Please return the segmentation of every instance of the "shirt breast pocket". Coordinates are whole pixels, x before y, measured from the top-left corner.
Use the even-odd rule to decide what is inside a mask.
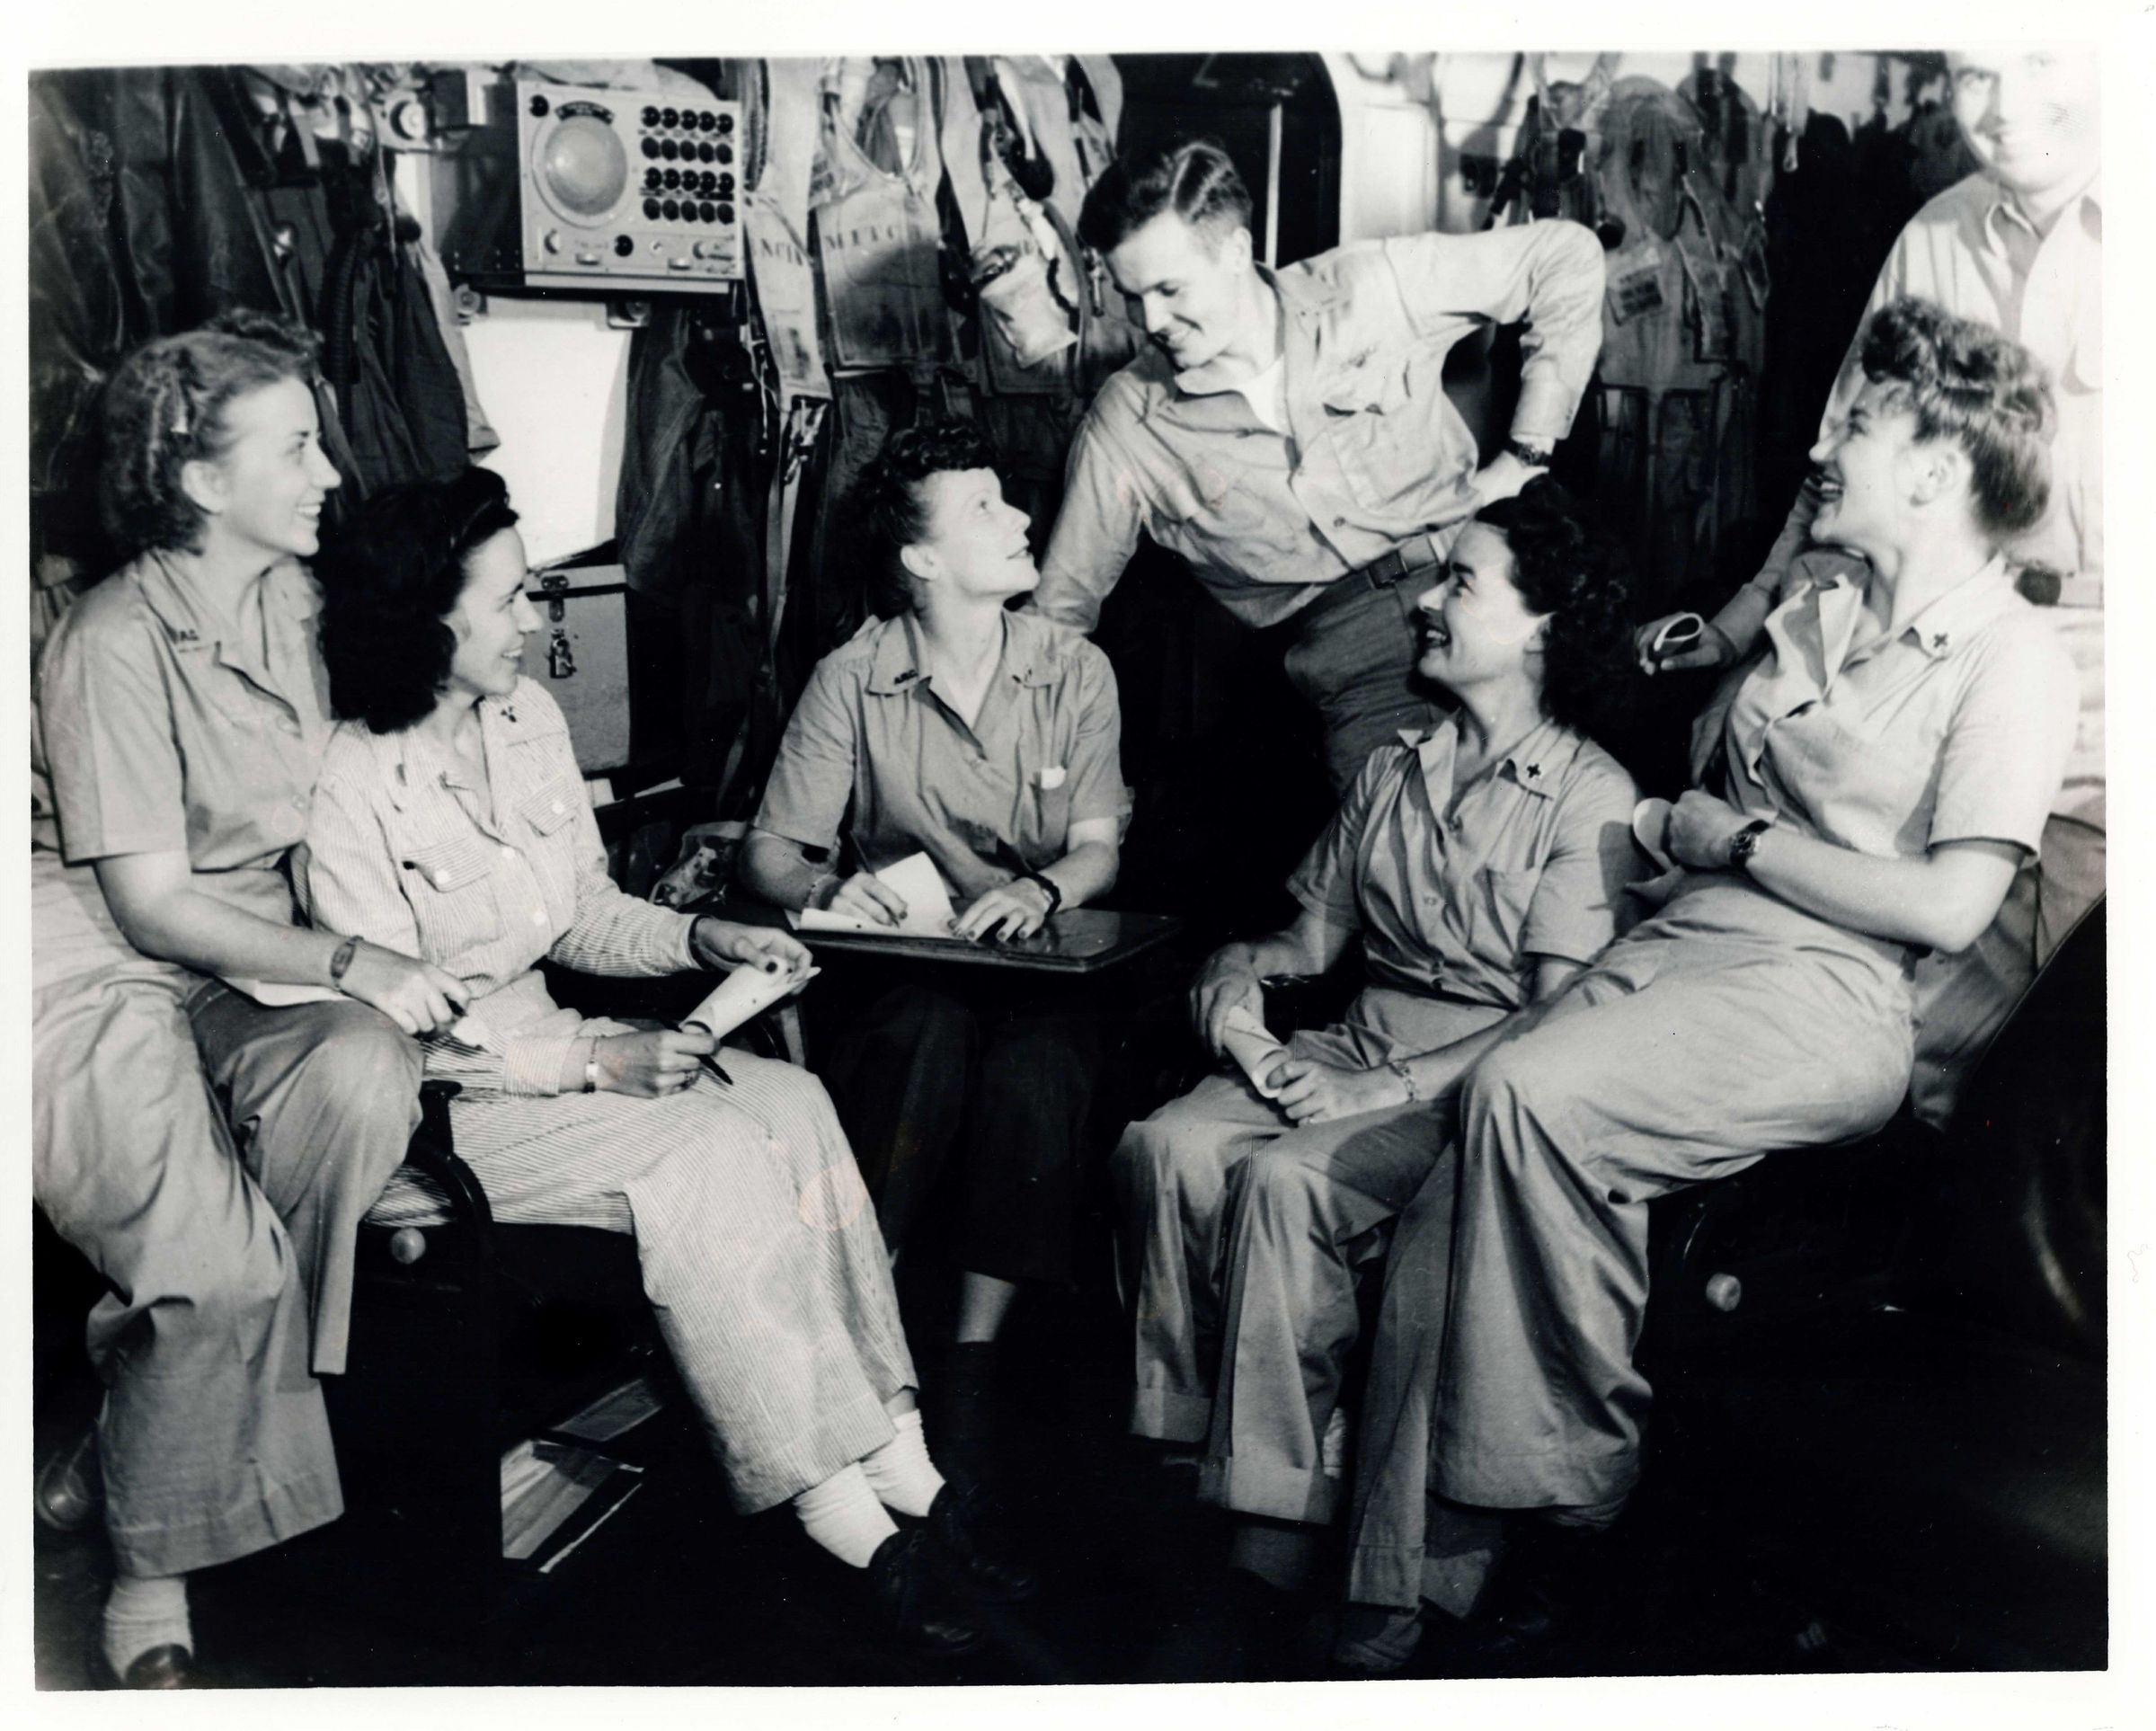
[[[1539,868],[1504,869],[1485,866],[1476,873],[1470,894],[1470,922],[1475,949],[1486,963],[1501,971],[1517,970],[1524,962],[1521,952],[1530,910],[1541,875]]]
[[[1202,457],[1177,466],[1170,472],[1161,502],[1162,514],[1169,519],[1169,539],[1177,552],[1217,555],[1222,562],[1236,569],[1267,554],[1284,557],[1295,546],[1293,529],[1279,511],[1266,509],[1259,475],[1238,472],[1233,465]]]
[[[577,803],[588,798],[581,785],[562,776],[550,778],[523,800],[519,812],[530,833],[528,860],[538,882],[550,916],[557,925],[567,925],[574,916],[576,862],[575,832],[572,826]]]
[[[1442,390],[1442,355],[1419,346],[1399,360],[1371,360],[1343,371],[1321,393],[1327,435],[1350,493],[1371,512],[1407,527],[1430,521],[1470,466],[1464,431]]]
[[[411,849],[404,862],[408,897],[414,911],[424,959],[455,972],[459,960],[500,938],[501,922],[492,874],[495,863],[492,845],[477,834],[470,834]]]
[[[1030,767],[1025,772],[1025,794],[1032,810],[1034,837],[1050,858],[1060,857],[1066,850],[1069,818],[1070,789],[1068,770],[1060,763]]]

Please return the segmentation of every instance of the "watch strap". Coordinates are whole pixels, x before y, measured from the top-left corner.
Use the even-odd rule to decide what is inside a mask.
[[[1749,873],[1752,857],[1763,835],[1771,826],[1770,819],[1755,819],[1747,824],[1732,838],[1729,848],[1729,865],[1734,869]]]
[[[1055,883],[1040,872],[1029,870],[1017,874],[1021,880],[1033,882],[1042,887],[1049,897],[1048,915],[1052,916],[1060,910],[1063,901],[1062,892]]]

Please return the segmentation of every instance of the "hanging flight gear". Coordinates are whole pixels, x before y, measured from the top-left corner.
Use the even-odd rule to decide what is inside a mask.
[[[1548,84],[1540,57],[1529,57],[1538,89],[1491,215],[1572,217],[1594,228],[1609,253],[1604,336],[1592,401],[1600,434],[1597,489],[1606,520],[1630,540],[1644,613],[1662,611],[1689,588],[1731,576],[1725,559],[1754,551],[1731,540],[1756,527],[1753,435],[1768,288],[1763,203],[1772,172],[1770,143],[1755,109],[1735,83],[1709,72],[1688,81],[1695,101],[1647,78],[1612,79],[1606,56],[1579,85]]]
[[[818,255],[821,262],[830,330],[830,363],[846,369],[901,368],[918,373],[954,364],[957,360],[941,286],[936,199],[942,167],[928,97],[930,88],[926,61],[909,58],[902,64],[905,80],[924,111],[913,131],[912,158],[897,173],[887,173],[865,155],[841,108],[842,61],[826,67],[821,103],[821,148],[811,196]]]
[[[821,126],[821,67],[810,59],[783,59],[751,63],[744,79],[742,217],[757,305],[772,358],[785,389],[829,400],[830,390],[817,322],[814,269],[808,244],[811,177]]]

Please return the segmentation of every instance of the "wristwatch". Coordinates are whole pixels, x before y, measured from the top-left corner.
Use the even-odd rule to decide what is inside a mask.
[[[1733,836],[1728,845],[1727,862],[1729,868],[1749,874],[1752,861],[1762,836],[1771,826],[1770,819],[1758,819],[1748,823]]]
[[[1025,871],[1017,874],[1019,881],[1029,881],[1042,887],[1049,898],[1048,916],[1052,916],[1061,908],[1063,898],[1060,887],[1043,874],[1035,871]]]
[[[1504,447],[1505,451],[1528,466],[1537,468],[1547,468],[1551,462],[1554,447],[1516,438],[1509,438]]]
[[[342,982],[356,955],[360,940],[357,934],[345,938],[333,953],[328,965],[329,979],[333,987],[342,990]]]

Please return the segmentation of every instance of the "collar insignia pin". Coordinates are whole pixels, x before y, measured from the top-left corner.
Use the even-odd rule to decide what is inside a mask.
[[[1541,774],[1541,769],[1539,763],[1530,763],[1527,768],[1526,774],[1530,780],[1539,779]]]
[[[1947,650],[1949,639],[1947,634],[1942,632],[1932,634],[1931,645],[1934,650],[1943,652]]]

